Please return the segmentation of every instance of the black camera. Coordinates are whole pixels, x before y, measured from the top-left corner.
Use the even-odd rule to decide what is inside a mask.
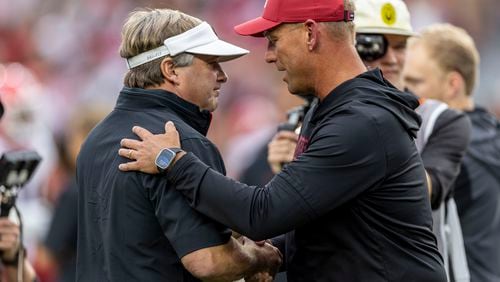
[[[8,216],[10,209],[14,206],[19,190],[29,181],[41,160],[40,155],[34,151],[13,151],[4,153],[0,159],[0,217]]]
[[[291,109],[287,111],[287,121],[283,123],[281,123],[278,127],[278,131],[283,131],[281,130],[290,131],[294,131],[299,127],[300,127],[304,119],[305,115],[311,106],[314,100],[314,96],[308,95],[310,96],[306,96],[302,97],[305,99],[305,104],[292,108]]]
[[[356,49],[362,60],[368,62],[372,62],[383,57],[387,52],[388,46],[388,42],[384,35],[378,34],[356,34]]]

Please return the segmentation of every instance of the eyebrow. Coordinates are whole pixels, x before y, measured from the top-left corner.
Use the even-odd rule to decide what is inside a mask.
[[[423,79],[419,78],[409,75],[404,75],[403,78],[404,81],[415,83],[423,81],[421,80]]]

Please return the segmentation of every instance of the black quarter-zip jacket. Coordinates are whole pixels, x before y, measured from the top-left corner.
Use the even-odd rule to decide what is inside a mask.
[[[120,172],[117,165],[128,160],[117,155],[121,138],[138,138],[131,130],[134,125],[139,125],[156,134],[164,132],[164,123],[170,120],[174,122],[180,135],[182,148],[197,156],[216,171],[225,174],[224,164],[217,148],[205,137],[211,121],[211,114],[169,92],[161,90],[148,90],[124,87],[120,94],[115,108],[89,135],[83,145],[77,161],[78,213],[77,281],[199,281],[183,267],[180,258],[189,253],[201,249],[227,243],[231,234],[228,229],[192,209],[181,194],[175,190],[163,175],[150,175],[139,172]]]
[[[414,96],[400,92],[383,79],[381,72],[377,70],[369,71],[343,83],[333,90],[317,107],[310,110],[299,138],[295,160],[288,165],[264,187],[248,186],[226,177],[210,168],[191,154],[186,155],[175,164],[167,176],[190,201],[195,209],[241,233],[255,240],[269,238],[295,230],[295,254],[288,258],[288,281],[447,281],[442,260],[436,245],[436,240],[432,232],[432,219],[424,169],[413,140],[421,120],[413,109],[419,105]]]

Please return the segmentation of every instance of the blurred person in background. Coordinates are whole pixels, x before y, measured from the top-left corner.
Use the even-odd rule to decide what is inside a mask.
[[[460,166],[470,139],[470,122],[464,113],[456,109],[450,109],[445,103],[428,98],[420,98],[420,106],[415,110],[422,117],[422,123],[415,141],[425,167],[428,187],[433,215],[433,230],[438,242],[439,249],[443,257],[448,276],[458,281],[470,281],[463,243],[462,232],[458,220],[457,210],[453,196],[453,184],[460,171]],[[358,11],[355,21],[357,38],[356,47],[364,63],[370,68],[380,68],[385,78],[400,90],[404,90],[403,71],[405,60],[407,40],[415,34],[411,25],[409,12],[404,2],[400,0],[355,0]]]
[[[56,202],[48,233],[39,251],[37,258],[37,266],[44,269],[43,273],[57,277],[56,281],[66,282],[75,281],[76,274],[77,226],[78,189],[76,183],[75,173],[76,169],[76,160],[81,145],[90,131],[98,122],[104,118],[109,111],[103,105],[97,104],[92,104],[87,106],[82,106],[79,110],[74,112],[70,118],[63,136],[62,141],[61,165],[67,174],[64,187]]]
[[[29,262],[26,256],[26,251],[22,245],[21,247],[21,233],[19,225],[13,222],[10,218],[4,217],[0,217],[0,275],[1,281],[11,282],[24,281],[28,282],[31,281],[36,281],[36,275],[32,266]],[[0,99],[0,120],[4,113],[4,108]],[[19,267],[22,267],[22,273],[19,273]],[[21,274],[21,278],[17,276]]]
[[[11,221],[9,218],[1,217],[0,222],[0,275],[1,281],[10,282],[24,281],[28,282],[32,281],[36,281],[36,275],[32,265],[28,262],[25,251],[21,251],[22,246],[20,244],[20,232],[19,225]],[[21,280],[18,280],[18,274],[19,260],[21,257],[22,269],[22,276]]]
[[[31,69],[19,63],[0,64],[0,96],[7,110],[0,123],[0,152],[12,150],[32,149],[38,152],[43,160],[37,168],[31,180],[25,185],[16,202],[24,217],[23,227],[25,236],[24,240],[30,259],[37,257],[37,244],[42,241],[50,221],[51,212],[47,202],[46,195],[50,173],[57,162],[56,146],[50,126],[49,117],[56,111],[44,92],[44,88]]]
[[[498,120],[484,109],[474,103],[472,93],[478,78],[479,54],[472,38],[464,29],[448,24],[434,24],[422,30],[419,37],[410,38],[409,43],[406,63],[403,73],[405,84],[420,97],[440,100],[448,104],[451,108],[464,111],[472,123],[471,140],[462,164],[460,173],[455,182],[454,195],[462,228],[468,264],[472,282],[495,281],[500,281],[500,245],[498,241],[500,237],[500,136]]]
[[[216,147],[205,137],[211,121],[211,112],[217,108],[220,88],[228,80],[219,63],[239,58],[249,52],[219,39],[209,24],[182,12],[166,9],[131,12],[123,26],[120,56],[126,60],[129,70],[125,75],[123,87],[114,109],[89,135],[82,146],[77,162],[78,210],[77,281],[161,281],[236,280],[243,277],[252,279],[258,277],[267,280],[271,278],[281,263],[281,255],[277,249],[267,243],[258,244],[244,237],[233,238],[229,229],[191,209],[181,194],[171,187],[166,178],[160,175],[153,176],[141,173],[123,173],[116,168],[124,159],[116,157],[122,137],[133,137],[130,129],[135,125],[142,125],[155,132],[163,131],[166,120],[175,120],[179,127],[185,148],[194,153],[221,173],[225,172],[223,161]],[[159,156],[164,158],[158,165],[167,165],[170,151],[165,151]]]
[[[420,123],[419,116],[412,110],[419,104],[415,96],[399,91],[384,80],[379,70],[367,71],[354,47],[353,2],[335,1],[267,0],[262,16],[234,27],[242,35],[266,36],[268,40],[266,62],[274,64],[281,73],[290,93],[303,96],[307,94],[316,96],[320,102],[309,110],[302,127],[296,152],[298,157],[263,187],[249,186],[226,177],[209,167],[193,155],[182,151],[174,155],[165,176],[189,201],[195,209],[254,239],[263,239],[295,230],[294,253],[286,253],[288,281],[446,281],[446,276],[432,230],[432,217],[425,180],[425,172],[413,140]],[[165,134],[153,134],[146,129],[137,126],[132,129],[143,141],[124,139],[119,154],[132,161],[119,165],[121,171],[137,170],[149,173],[158,173],[157,156],[167,148],[177,148],[183,146],[172,122],[167,122]]]

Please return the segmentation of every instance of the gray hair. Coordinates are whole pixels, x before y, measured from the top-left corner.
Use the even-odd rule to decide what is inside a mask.
[[[354,21],[342,21],[338,22],[324,22],[323,24],[326,26],[331,38],[335,40],[341,41],[350,40],[354,45],[355,39],[355,26]],[[344,0],[344,10],[355,11],[355,5],[353,0]]]
[[[153,9],[149,10],[141,10],[130,13],[123,26],[121,35],[122,39],[119,50],[120,57],[127,59],[149,50],[156,48],[162,45],[164,40],[168,38],[182,33],[200,24],[203,22],[199,19],[176,10],[164,9]],[[126,74],[124,80],[124,85],[128,87],[144,88],[153,86],[157,86],[163,83],[165,79],[161,71],[161,63],[166,56],[165,56],[131,69]],[[192,65],[194,55],[186,53],[182,53],[172,57],[173,62],[175,66],[180,67]]]

